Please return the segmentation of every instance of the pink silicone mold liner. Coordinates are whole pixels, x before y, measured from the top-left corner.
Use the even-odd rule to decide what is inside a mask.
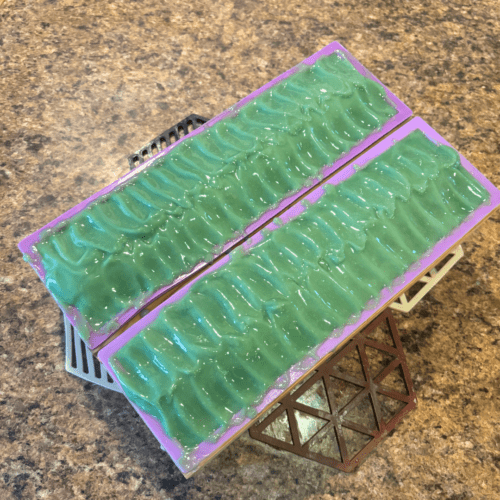
[[[415,280],[441,256],[449,252],[453,246],[500,205],[500,191],[460,154],[460,160],[463,167],[486,188],[490,195],[490,202],[480,206],[446,237],[441,240],[417,262],[413,264],[405,274],[395,279],[389,287],[383,289],[378,300],[371,300],[358,318],[340,328],[333,331],[331,336],[285,373],[254,407],[256,413],[260,413],[268,407],[286,390],[320,360],[332,351],[364,324],[374,317],[396,298],[407,284]],[[158,420],[133,406],[183,473],[194,472],[201,462],[215,452],[235,435],[243,431],[253,419],[247,417],[230,427],[219,437],[210,442],[202,442],[197,449],[185,456],[181,447],[164,433]],[[420,118],[415,118],[389,136],[352,164],[326,182],[330,184],[337,185],[351,176],[361,167],[416,129],[420,129],[429,139],[438,144],[452,146]],[[182,289],[173,295],[165,302],[100,351],[98,356],[110,374],[115,374],[109,362],[109,358],[131,339],[157,318],[163,308],[181,299],[193,284],[204,276],[225,265],[232,258],[230,253]],[[281,216],[277,225],[274,221],[242,245],[243,251],[247,252],[265,237],[266,231],[274,231],[294,218],[307,209],[303,202],[292,207]],[[321,185],[303,199],[312,204],[319,200],[325,192]]]
[[[40,278],[44,280],[45,272],[38,256],[32,247],[41,240],[45,231],[57,226],[80,212],[97,199],[116,189],[147,168],[159,158],[169,154],[181,141],[198,134],[230,115],[263,92],[295,73],[303,65],[313,65],[320,57],[329,55],[338,50],[351,62],[358,72],[382,85],[386,93],[386,99],[397,111],[396,115],[387,121],[381,129],[375,131],[346,154],[333,163],[323,167],[319,176],[299,191],[285,198],[275,207],[268,210],[255,221],[250,223],[241,234],[236,235],[220,249],[214,248],[214,256],[220,255],[239,243],[259,227],[273,219],[276,215],[325,178],[347,163],[376,141],[398,126],[412,114],[411,110],[374,76],[365,68],[338,42],[333,42],[297,65],[250,94],[234,105],[151,158],[146,162],[69,210],[21,241],[18,246]],[[134,304],[116,316],[108,324],[106,331],[91,331],[88,344],[91,349],[96,348],[144,307],[204,266],[208,262],[200,262],[188,272],[178,277],[155,292],[145,297],[138,297]],[[84,321],[73,307],[65,307],[57,303],[77,331]],[[115,327],[109,330],[111,323]]]

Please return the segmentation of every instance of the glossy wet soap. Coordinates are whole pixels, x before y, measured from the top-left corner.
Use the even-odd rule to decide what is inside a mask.
[[[396,114],[396,110],[388,103],[382,86],[359,73],[340,51],[318,60],[313,66],[307,66],[263,93],[239,110],[236,116],[226,118],[199,134],[183,141],[169,153],[118,189],[99,199],[56,229],[45,234],[36,246],[45,275],[44,283],[63,307],[76,309],[80,318],[79,332],[86,341],[92,332],[104,335],[115,327],[112,322],[116,315],[139,303],[201,262],[211,260],[213,252],[242,231],[266,211],[319,175],[323,166],[332,163]]]
[[[338,328],[357,319],[369,300],[379,297],[382,290],[409,269],[411,265],[462,222],[474,210],[489,199],[489,193],[462,166],[457,152],[446,146],[435,144],[417,129],[337,186],[326,184],[324,194],[297,217],[269,234],[247,253],[236,251],[228,263],[196,282],[181,299],[163,308],[156,319],[108,359],[128,398],[142,410],[158,419],[166,435],[178,442],[184,450],[180,463],[200,444],[229,427],[235,414],[253,416],[253,408],[280,376],[310,353]]]

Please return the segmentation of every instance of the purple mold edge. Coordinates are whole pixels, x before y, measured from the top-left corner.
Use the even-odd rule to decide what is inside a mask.
[[[242,233],[223,245],[221,252],[214,252],[218,256],[239,243],[260,226],[266,224],[287,206],[293,203],[308,190],[336,171],[375,142],[411,116],[412,111],[379,80],[358,61],[338,42],[333,42],[323,48],[253,92],[200,127],[194,130],[175,143],[155,155],[144,163],[70,209],[19,242],[18,247],[43,282],[45,277],[45,272],[37,253],[32,250],[33,245],[37,244],[46,230],[53,228],[82,211],[98,198],[104,196],[131,179],[147,168],[159,158],[166,155],[184,140],[197,134],[212,126],[259,95],[296,72],[303,65],[312,65],[321,57],[330,55],[336,51],[341,51],[358,72],[383,86],[387,99],[396,110],[396,114],[384,124],[380,130],[374,132],[358,144],[346,155],[340,158],[332,164],[324,166],[319,176],[313,179],[312,184],[306,185],[297,192],[281,200],[277,207],[271,208],[246,227]],[[143,307],[157,298],[197,271],[211,261],[201,261],[186,273],[179,276],[172,282],[147,296],[139,306],[133,305],[118,314],[98,331],[94,331],[74,307],[65,307],[53,297],[76,331],[89,331],[89,338],[84,340],[90,349],[94,349],[104,342],[139,311]]]
[[[401,276],[396,278],[391,286],[383,289],[375,306],[365,309],[357,321],[344,327],[340,335],[333,335],[315,348],[316,357],[323,358],[351,335],[361,326],[378,313],[394,299],[408,283],[412,281],[442,255],[449,251],[458,241],[492,213],[500,204],[500,191],[488,180],[464,157],[459,153],[461,164],[468,172],[486,188],[490,195],[490,202],[479,207],[465,220],[447,236],[441,240],[431,249],[430,254],[419,259],[403,276],[403,283],[396,285]],[[232,437],[243,430],[252,419],[246,418],[241,424],[229,427],[216,442],[203,442],[193,453],[198,459],[193,467],[187,470],[179,462],[182,456],[182,451],[176,443],[166,435],[157,419],[146,413],[133,404],[136,410],[184,474],[194,472],[202,461],[212,455]],[[159,306],[149,315],[141,320],[119,337],[106,346],[97,355],[110,374],[115,374],[109,362],[109,358],[132,338],[153,321],[164,307],[181,299],[196,281],[226,264],[232,256],[228,254],[216,264],[171,297],[163,304]],[[433,142],[453,147],[423,120],[416,117],[385,139],[359,159],[356,164],[363,165],[382,153],[414,130],[419,129]],[[276,398],[289,388],[291,384],[308,370],[297,376],[298,371],[293,367],[287,372],[290,382],[287,388],[283,389],[270,388],[256,407],[258,413],[270,406]],[[335,184],[348,178],[356,172],[355,166],[351,165],[326,183]],[[290,208],[285,214],[288,222],[306,209],[300,204]],[[247,251],[258,243],[263,238],[262,231],[244,244],[243,251]],[[318,200],[324,192],[321,186],[304,198],[313,203]],[[280,227],[272,223],[264,229],[270,231]],[[323,191],[319,197],[317,191]],[[119,381],[115,380],[123,391]],[[311,356],[307,355],[304,360]]]

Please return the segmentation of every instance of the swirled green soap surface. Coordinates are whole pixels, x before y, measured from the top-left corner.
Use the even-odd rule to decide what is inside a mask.
[[[45,284],[61,305],[75,307],[91,331],[104,333],[115,316],[128,308],[135,299],[150,295],[190,270],[199,262],[211,260],[214,250],[230,240],[266,211],[319,175],[324,165],[331,164],[395,115],[397,110],[387,101],[383,86],[360,74],[340,51],[319,59],[313,66],[305,66],[291,76],[264,92],[240,109],[235,116],[227,117],[197,135],[186,139],[167,154],[107,196],[98,199],[36,245],[45,273]],[[79,333],[87,340],[90,333],[83,330]]]
[[[233,415],[250,409],[289,368],[309,354],[337,328],[358,317],[369,300],[379,298],[381,291],[458,225],[489,197],[488,191],[462,167],[457,151],[434,143],[417,129],[338,185],[326,184],[324,194],[297,217],[270,233],[247,253],[235,252],[228,263],[197,281],[181,299],[164,307],[157,318],[110,357],[110,362],[128,398],[142,410],[158,419],[167,435],[188,450],[211,438],[214,432],[229,427]]]

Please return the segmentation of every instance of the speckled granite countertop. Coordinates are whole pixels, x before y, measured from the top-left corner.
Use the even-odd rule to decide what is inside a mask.
[[[56,305],[15,246],[19,240],[127,171],[126,155],[192,112],[211,117],[333,40],[339,40],[418,114],[432,125],[496,185],[500,187],[500,67],[500,7],[497,0],[425,1],[367,1],[363,0],[263,2],[239,0],[233,2],[187,1],[0,0],[0,201],[1,205],[0,264],[0,498],[111,499],[151,498],[156,499],[302,499],[315,500],[393,498],[490,499],[500,490],[500,216],[497,212],[464,246],[466,256],[409,316],[397,315],[420,404],[356,472],[348,475],[270,448],[244,435],[191,479],[185,480],[123,396],[81,381],[64,372],[63,321]]]

